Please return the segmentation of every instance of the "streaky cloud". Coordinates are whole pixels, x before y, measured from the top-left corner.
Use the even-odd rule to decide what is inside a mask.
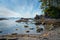
[[[0,16],[9,17],[20,17],[21,15],[20,14],[10,10],[4,7],[0,7]]]
[[[38,15],[42,14],[41,10],[39,10],[40,4],[39,6],[38,0],[0,0],[1,1],[0,6],[0,16],[13,17],[27,17],[25,18],[29,17],[27,18],[33,17],[37,14],[40,14]]]

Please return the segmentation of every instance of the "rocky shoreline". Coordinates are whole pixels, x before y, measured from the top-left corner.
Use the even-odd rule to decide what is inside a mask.
[[[60,40],[60,31],[59,31],[60,30],[60,21],[59,21],[60,19],[58,20],[57,19],[55,21],[53,19],[50,19],[48,20],[46,19],[46,20],[42,20],[42,19],[41,20],[34,20],[36,22],[34,23],[35,25],[40,25],[41,24],[43,25],[44,24],[45,27],[45,30],[41,34],[11,34],[11,35],[0,35],[0,40],[1,38],[6,38],[6,39],[13,39],[13,38],[15,39],[18,38],[19,40],[20,38],[24,40],[27,38],[27,40],[30,40],[31,39],[31,40]],[[27,22],[27,20],[29,20],[29,19],[22,19],[22,20],[17,20],[16,22]],[[25,28],[29,26],[24,26]],[[38,30],[39,31],[40,29]],[[52,29],[54,29],[52,30]],[[41,22],[41,23],[40,22]],[[46,22],[46,23],[45,22]],[[44,23],[45,23],[45,24]],[[17,30],[17,29],[16,30]],[[27,31],[28,32],[28,31]]]
[[[50,31],[46,30],[44,32],[40,34],[20,34],[8,35],[3,35],[1,36],[0,34],[0,39],[3,38],[9,38],[7,39],[12,38],[28,38],[28,40],[31,38],[31,39],[35,38],[35,40],[38,40],[36,39],[41,40],[60,40],[60,27],[59,27],[55,29]]]

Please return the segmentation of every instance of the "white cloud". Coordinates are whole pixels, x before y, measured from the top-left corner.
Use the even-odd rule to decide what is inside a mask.
[[[34,11],[32,14],[31,11],[33,10],[33,6],[31,6],[27,8],[23,7],[22,7],[17,11],[21,10],[19,11],[23,11],[21,12],[17,12],[10,10],[9,9],[4,7],[0,7],[0,16],[5,17],[19,17],[30,18],[35,17],[35,15],[40,13],[40,11]],[[30,7],[31,7],[31,8],[30,9]],[[26,11],[26,9],[27,9],[27,10]]]
[[[0,7],[0,16],[5,17],[21,17],[21,15],[20,14],[10,10],[4,7]]]
[[[22,14],[23,16],[21,17],[28,18],[32,18],[32,14],[28,12],[24,14]]]
[[[24,6],[20,6],[16,7],[19,9],[17,10],[18,12],[19,13],[23,16],[22,17],[28,18],[32,17],[33,12],[32,14],[33,9],[33,5],[28,6],[26,5],[22,5]],[[16,10],[16,9],[15,8],[15,10]]]
[[[41,11],[36,9],[35,11],[34,5],[35,6],[38,6],[34,4],[36,3],[37,4],[37,1],[34,0],[35,3],[32,2],[31,1],[33,0],[29,1],[32,3],[28,3],[30,4],[28,6],[27,4],[28,2],[25,0],[23,1],[21,0],[23,2],[19,2],[20,0],[9,0],[12,2],[11,5],[3,5],[4,7],[1,6],[0,9],[0,16],[13,17],[27,17],[25,18],[30,17],[28,18],[33,17],[37,14],[41,14],[40,13],[39,11]],[[25,3],[25,4],[24,5],[24,3]],[[12,4],[13,4],[13,5],[12,6]],[[22,6],[22,4],[23,4],[23,5]],[[14,5],[15,5],[15,6],[14,7]],[[6,6],[6,7],[5,8],[5,6]],[[11,10],[10,11],[10,9],[11,9]]]

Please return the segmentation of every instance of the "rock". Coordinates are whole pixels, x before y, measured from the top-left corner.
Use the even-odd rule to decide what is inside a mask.
[[[33,30],[35,28],[30,28],[30,30]]]
[[[9,20],[6,18],[0,18],[0,20]]]
[[[17,35],[17,33],[12,33],[12,35]]]
[[[54,28],[54,27],[51,23],[49,30],[53,30]]]
[[[38,34],[40,32],[43,31],[43,28],[39,28],[36,30]]]
[[[18,28],[15,29],[18,30]]]
[[[48,38],[43,38],[43,40],[48,40]]]
[[[30,20],[28,18],[24,18],[22,19],[15,21],[17,22],[28,22]]]
[[[43,23],[37,22],[36,21],[35,25],[39,25]]]
[[[29,33],[31,31],[26,31],[26,33]]]
[[[1,34],[3,32],[1,31],[0,31]]]
[[[29,26],[26,25],[23,27],[27,28]]]

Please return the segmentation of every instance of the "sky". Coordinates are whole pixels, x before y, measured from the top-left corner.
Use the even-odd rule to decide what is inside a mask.
[[[41,15],[42,14],[42,10],[40,8],[41,3],[38,2],[38,0],[0,0],[0,17],[18,17],[31,18],[35,17],[36,14]]]

